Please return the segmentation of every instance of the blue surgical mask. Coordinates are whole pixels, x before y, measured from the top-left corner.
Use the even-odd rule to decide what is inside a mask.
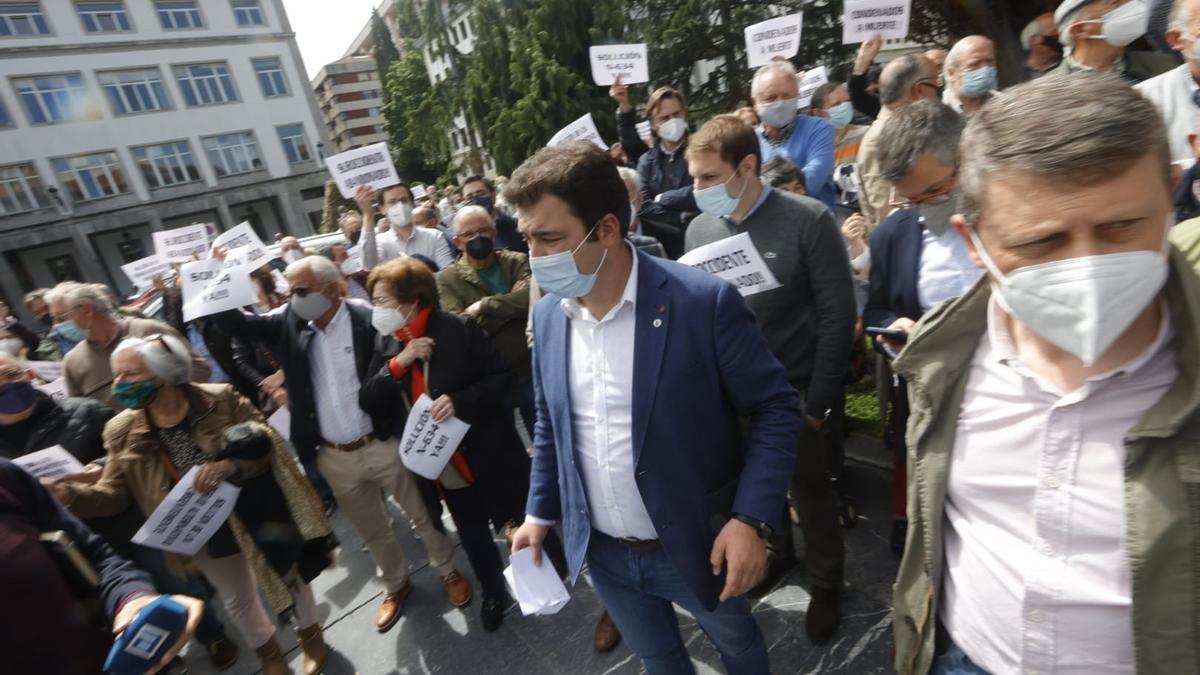
[[[834,106],[828,110],[829,122],[833,125],[835,129],[842,129],[849,125],[853,118],[854,114],[854,110],[852,104],[847,101]]]
[[[996,88],[997,80],[997,69],[991,66],[985,66],[974,70],[962,73],[961,95],[972,98],[979,98]]]
[[[721,184],[694,191],[694,197],[697,205],[703,213],[720,218],[728,217],[737,207],[749,181],[744,182],[742,190],[737,197],[731,197],[726,189],[727,183],[739,174],[736,168],[731,177]]]
[[[71,318],[59,324],[56,328],[57,333],[69,341],[76,343],[83,342],[89,337],[90,330],[81,329]]]
[[[597,269],[591,274],[579,273],[574,255],[588,240],[598,227],[597,222],[575,249],[554,254],[529,257],[529,263],[531,271],[540,288],[547,292],[566,298],[579,298],[587,295],[594,286],[597,276],[607,257],[607,249]]]

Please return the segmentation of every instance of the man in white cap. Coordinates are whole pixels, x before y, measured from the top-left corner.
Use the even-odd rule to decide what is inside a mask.
[[[1166,42],[1184,58],[1184,64],[1137,85],[1138,91],[1156,105],[1164,119],[1167,130],[1172,162],[1186,169],[1195,161],[1193,146],[1188,138],[1195,133],[1197,114],[1200,110],[1200,0],[1175,0],[1172,4],[1166,36]]]
[[[1126,51],[1128,46],[1147,32],[1149,17],[1148,6],[1141,0],[1064,0],[1055,11],[1054,18],[1064,50],[1063,62],[1052,72],[1068,74],[1086,70],[1117,75],[1133,83],[1141,82],[1163,71],[1160,58],[1153,54]]]

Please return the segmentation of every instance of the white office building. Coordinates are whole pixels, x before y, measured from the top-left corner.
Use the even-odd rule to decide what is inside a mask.
[[[326,172],[320,157],[327,135],[281,0],[0,0],[0,295],[17,308],[24,292],[68,279],[105,282],[122,292],[132,290],[119,265],[153,253],[151,232],[202,221],[222,230],[247,219],[268,243],[278,234],[309,235],[320,221]]]

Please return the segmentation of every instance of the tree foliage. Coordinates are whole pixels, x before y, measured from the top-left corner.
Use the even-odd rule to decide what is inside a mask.
[[[342,198],[335,181],[331,179],[326,181],[322,217],[319,232],[323,233],[334,232],[337,228],[337,222],[341,213],[347,210],[357,210],[357,206],[352,199]]]
[[[372,9],[370,23],[374,45],[372,54],[376,62],[378,71],[384,86],[386,96],[387,83],[386,77],[390,70],[392,64],[399,59],[399,54],[386,23],[380,18],[376,10]]]
[[[393,63],[385,78],[387,95],[382,110],[393,160],[399,174],[408,181],[431,182],[444,172],[450,158],[448,131],[450,123],[450,97],[445,84],[431,85],[419,50],[409,43],[399,60]]]

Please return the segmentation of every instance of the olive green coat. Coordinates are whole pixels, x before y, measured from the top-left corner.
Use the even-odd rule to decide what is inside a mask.
[[[465,310],[477,301],[482,301],[479,312],[473,318],[491,337],[505,362],[509,366],[518,382],[528,381],[531,377],[531,353],[526,340],[525,330],[529,309],[529,287],[502,294],[495,293],[469,263],[465,253],[454,264],[443,269],[438,276],[439,299],[442,310],[456,314],[465,314]],[[496,260],[510,289],[524,279],[528,285],[530,274],[527,256],[521,253],[498,248],[495,252]]]

